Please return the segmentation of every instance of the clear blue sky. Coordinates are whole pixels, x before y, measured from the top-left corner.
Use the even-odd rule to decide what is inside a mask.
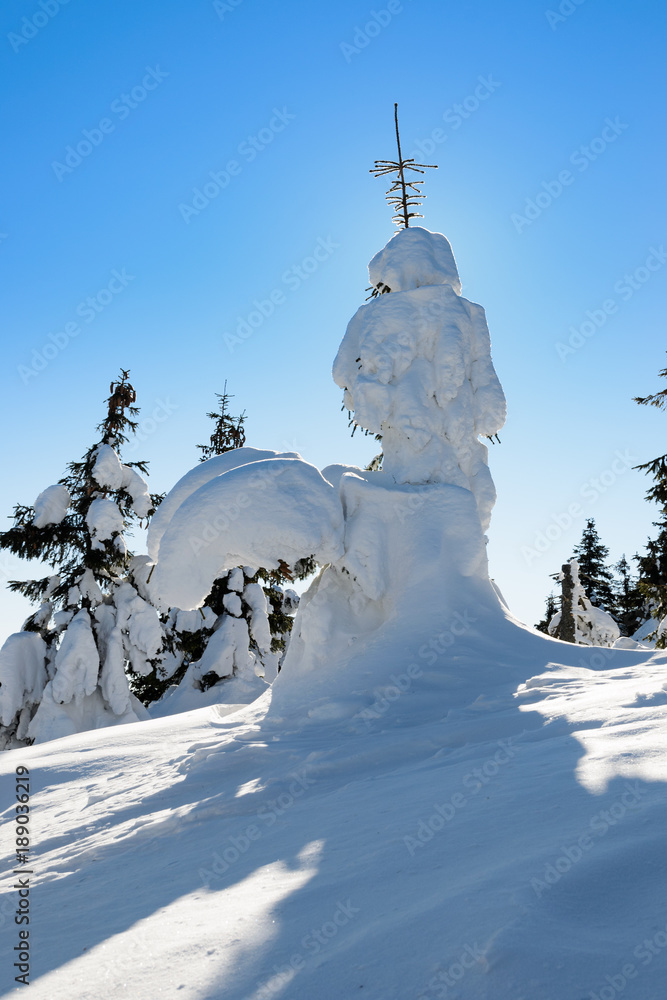
[[[249,445],[299,451],[318,467],[335,461],[366,463],[374,453],[372,440],[349,435],[330,367],[348,321],[365,297],[367,261],[393,234],[383,186],[368,173],[374,159],[393,157],[393,102],[398,100],[405,153],[420,149],[440,170],[428,173],[424,226],[447,234],[456,254],[466,296],[486,307],[497,369],[508,398],[510,418],[489,458],[499,495],[490,533],[491,572],[519,617],[535,622],[550,588],[549,576],[570,553],[590,515],[615,559],[643,547],[654,513],[642,499],[648,482],[627,467],[666,450],[667,416],[632,403],[632,396],[656,390],[664,364],[667,221],[664,170],[666,93],[664,72],[667,14],[659,0],[561,2],[482,1],[454,6],[437,0],[339,0],[335,3],[186,0],[68,0],[5,0],[0,18],[4,195],[0,223],[2,266],[2,517],[58,479],[94,440],[110,381],[122,366],[130,369],[142,410],[144,440],[124,457],[149,459],[152,490],[166,490],[198,460],[196,445],[209,437],[206,413],[226,380],[237,409],[246,409]],[[28,605],[2,591],[0,637],[20,626]],[[234,345],[237,326],[274,293],[275,302],[249,337]],[[536,536],[575,505],[571,526],[551,529],[548,552],[531,556]],[[556,350],[589,318],[595,317],[570,354]],[[2,576],[24,574],[25,566],[3,556]],[[299,268],[318,246],[321,259],[311,274]]]

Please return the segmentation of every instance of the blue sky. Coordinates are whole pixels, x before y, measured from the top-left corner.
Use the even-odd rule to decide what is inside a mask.
[[[630,466],[665,451],[666,415],[632,403],[632,397],[659,389],[658,370],[665,366],[666,204],[664,177],[665,98],[664,54],[667,14],[659,2],[472,2],[456,7],[433,0],[338,0],[336,4],[129,0],[5,0],[0,18],[4,186],[0,242],[2,273],[2,517],[18,502],[30,503],[93,443],[110,382],[121,366],[129,368],[142,410],[141,440],[124,457],[149,459],[153,491],[169,489],[197,460],[196,444],[209,438],[208,411],[226,379],[237,409],[246,409],[249,445],[296,451],[320,467],[335,461],[365,464],[375,453],[371,439],[350,436],[330,367],[348,321],[365,297],[367,261],[393,234],[382,182],[368,174],[375,158],[393,157],[393,102],[398,100],[404,148],[440,165],[426,179],[425,227],[447,234],[458,261],[465,295],[486,307],[497,369],[508,398],[509,420],[489,458],[499,496],[490,531],[491,572],[518,616],[532,623],[540,616],[550,579],[593,516],[614,560],[643,548],[655,512],[642,499],[649,482]],[[5,591],[0,599],[0,637],[20,626],[28,606]],[[26,575],[26,567],[4,555],[1,577]],[[238,337],[256,306],[252,335]]]

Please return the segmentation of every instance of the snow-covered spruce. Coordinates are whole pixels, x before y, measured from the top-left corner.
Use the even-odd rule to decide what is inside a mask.
[[[11,586],[40,605],[17,634],[11,635],[0,651],[0,738],[5,747],[41,742],[88,729],[146,718],[146,711],[130,689],[126,670],[138,677],[151,673],[161,661],[165,650],[164,633],[156,610],[137,591],[124,537],[127,526],[149,515],[155,505],[142,474],[145,463],[123,464],[118,451],[135,425],[134,391],[125,372],[111,388],[106,419],[99,426],[103,439],[88,450],[81,461],[72,463],[65,478],[42,492],[32,507],[16,507],[14,527],[0,535],[0,545],[25,558],[39,558],[57,570],[44,580],[14,581]]]
[[[166,623],[167,644],[180,664],[166,666],[165,674],[171,684],[151,709],[151,714],[162,715],[193,708],[217,700],[253,700],[275,679],[286,649],[298,600],[294,591],[282,589],[290,574],[283,552],[273,564],[261,555],[249,566],[247,558],[216,559],[211,576],[207,576],[204,590],[193,603],[185,590],[167,592],[153,585],[154,599],[164,607],[171,606]],[[282,454],[245,447],[244,414],[232,418],[226,391],[218,396],[218,409],[208,414],[215,424],[208,444],[197,446],[203,452],[199,465],[183,476],[165,498],[151,524],[147,546],[152,556],[168,550],[177,533],[181,510],[193,494],[208,488],[213,493],[218,478],[244,465],[274,458],[298,458],[294,453]],[[234,553],[227,531],[235,523],[239,508],[233,503],[217,514],[211,523],[202,523],[200,536],[189,538],[188,556],[208,549],[212,541]],[[304,576],[311,563],[303,560],[293,568],[296,576]],[[181,610],[198,603],[198,611]],[[237,502],[242,506],[246,499],[240,495]]]
[[[591,603],[579,579],[579,565],[576,559],[571,559],[568,563],[564,564],[559,576],[562,589],[561,607],[548,624],[548,633],[562,640],[584,645],[612,647],[620,637],[620,628],[611,615]]]
[[[455,264],[446,238],[421,228],[400,231],[371,265],[371,280],[392,288],[361,308],[350,324],[334,367],[335,378],[346,390],[346,400],[359,424],[382,435],[385,458],[383,472],[332,464],[321,473],[299,457],[277,456],[250,461],[243,448],[222,457],[229,463],[220,474],[183,491],[181,504],[164,505],[152,525],[151,556],[157,560],[152,583],[163,601],[187,608],[200,607],[215,577],[239,563],[274,565],[311,554],[322,570],[301,601],[282,672],[272,686],[271,711],[280,713],[298,697],[299,709],[318,717],[319,703],[328,718],[337,711],[333,689],[363,675],[363,684],[373,685],[364,674],[363,659],[367,641],[392,653],[408,614],[424,617],[424,605],[439,627],[456,615],[455,621],[474,622],[470,609],[485,606],[500,618],[504,614],[488,577],[485,537],[495,494],[480,436],[496,434],[505,418],[504,396],[491,362],[488,332],[481,307],[462,299]]]
[[[344,402],[356,424],[383,437],[383,471],[397,483],[445,483],[471,490],[477,500],[483,531],[487,530],[496,494],[487,464],[487,449],[478,436],[493,436],[503,425],[506,412],[505,398],[491,360],[489,334],[483,308],[460,296],[460,280],[449,242],[441,235],[418,227],[400,230],[368,266],[372,285],[391,289],[361,306],[350,323],[334,363],[333,378],[344,391]]]

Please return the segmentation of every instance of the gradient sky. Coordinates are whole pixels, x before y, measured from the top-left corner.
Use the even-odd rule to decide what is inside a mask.
[[[497,370],[508,398],[509,419],[489,457],[499,496],[490,531],[491,572],[517,616],[533,624],[541,615],[550,577],[580,538],[586,517],[594,517],[614,560],[643,548],[656,512],[643,499],[649,481],[629,467],[665,451],[667,415],[635,404],[631,397],[658,390],[665,359],[666,216],[664,59],[667,13],[659,0],[530,2],[447,4],[437,0],[339,0],[335,3],[188,0],[68,0],[5,0],[0,17],[4,194],[0,226],[2,273],[2,517],[18,502],[30,503],[94,442],[110,380],[129,367],[142,409],[141,439],[123,457],[149,459],[152,491],[168,490],[195,462],[212,426],[205,416],[226,379],[237,410],[247,410],[248,445],[297,451],[319,467],[334,462],[365,464],[375,453],[373,440],[349,433],[330,367],[347,323],[366,296],[368,260],[393,234],[382,182],[368,174],[374,159],[394,157],[393,102],[398,101],[404,149],[440,166],[426,178],[425,226],[451,239],[466,296],[486,307]],[[0,598],[0,639],[19,627],[30,606],[5,590]],[[275,307],[245,340],[236,331],[260,302],[269,313],[272,292]],[[0,577],[30,575],[30,567],[0,553]],[[318,246],[320,260],[310,274],[300,266]]]

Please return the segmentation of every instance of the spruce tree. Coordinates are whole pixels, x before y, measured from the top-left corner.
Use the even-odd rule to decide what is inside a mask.
[[[215,393],[218,403],[218,411],[207,412],[207,416],[214,421],[215,425],[208,444],[196,446],[202,453],[199,461],[203,462],[212,457],[223,454],[230,450],[243,447],[246,437],[244,426],[246,415],[244,410],[238,417],[232,417],[228,410],[229,402],[232,397],[227,392],[227,383],[225,382],[222,394]]]
[[[179,659],[178,666],[162,682],[152,677],[152,692],[161,695],[170,684],[179,684],[188,674],[188,682],[203,691],[231,676],[262,676],[270,682],[278,671],[285,651],[298,601],[295,591],[283,589],[285,583],[293,578],[287,566],[275,571],[245,566],[236,568],[216,579],[201,609],[197,611],[171,610],[167,621],[168,645],[174,657]],[[216,394],[219,408],[206,414],[215,424],[208,443],[198,445],[201,463],[244,446],[246,437],[244,425],[246,417],[245,411],[238,416],[230,414],[230,396],[225,382],[222,394]],[[315,567],[304,566],[296,568],[303,577]]]
[[[616,612],[615,616],[623,636],[631,636],[636,632],[640,625],[650,617],[647,602],[640,589],[637,580],[632,574],[630,565],[624,554],[614,568],[618,577],[615,590],[615,602]]]
[[[543,619],[535,625],[535,628],[545,634],[549,634],[548,626],[558,610],[558,605],[555,597],[553,593],[550,593],[546,600],[545,610]]]
[[[140,461],[123,464],[119,453],[137,427],[136,395],[125,370],[111,385],[106,417],[97,428],[100,438],[79,461],[69,463],[67,475],[41,493],[33,505],[16,505],[13,526],[0,534],[0,546],[25,559],[39,559],[53,569],[46,578],[9,582],[9,587],[38,605],[20,631],[11,636],[0,651],[0,736],[8,747],[123,721],[136,721],[143,711],[131,694],[125,668],[142,675],[153,671],[163,647],[163,635],[156,611],[139,595],[132,574],[142,566],[127,550],[124,535],[128,528],[149,518],[160,498],[150,495],[144,478],[147,463]]]
[[[646,493],[646,499],[657,504],[660,510],[660,517],[652,523],[659,529],[656,538],[647,541],[645,554],[637,556],[639,571],[639,590],[652,610],[652,616],[660,622],[667,616],[667,453],[635,467],[653,477],[654,483]],[[659,409],[664,409],[667,404],[667,388],[646,397],[633,397],[638,404],[654,406]],[[656,638],[656,648],[665,648],[667,644],[667,632],[662,628],[653,634]],[[659,371],[659,377],[667,378],[667,368]]]
[[[574,548],[574,554],[579,566],[579,576],[582,586],[586,592],[590,601],[595,607],[599,607],[613,615],[615,610],[615,598],[613,586],[613,574],[606,564],[609,554],[608,548],[602,544],[596,529],[595,522],[592,518],[587,520],[580,543]]]

